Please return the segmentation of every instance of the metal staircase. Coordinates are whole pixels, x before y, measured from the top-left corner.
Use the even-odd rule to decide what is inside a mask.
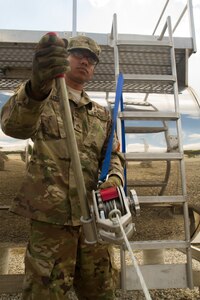
[[[169,264],[141,265],[141,270],[147,285],[149,289],[168,288],[193,288],[193,282],[192,261],[190,239],[190,229],[186,188],[184,160],[184,156],[182,142],[182,134],[179,107],[179,92],[176,65],[176,60],[173,39],[173,35],[170,16],[168,17],[160,35],[147,40],[127,40],[118,38],[117,29],[117,18],[114,14],[111,37],[111,43],[114,48],[115,74],[117,79],[119,72],[123,73],[125,91],[128,84],[131,93],[146,93],[144,104],[146,106],[148,96],[153,93],[166,94],[172,94],[174,99],[174,112],[160,112],[155,110],[141,109],[135,109],[123,110],[123,105],[121,110],[118,114],[117,132],[122,144],[122,149],[127,148],[123,143],[125,135],[132,133],[151,133],[163,132],[166,140],[167,150],[165,153],[149,152],[137,152],[125,153],[125,158],[128,166],[129,162],[152,161],[166,161],[168,167],[166,172],[170,172],[170,166],[172,161],[178,161],[181,183],[181,194],[176,195],[163,195],[164,189],[167,183],[168,174],[163,182],[151,182],[151,186],[161,185],[161,192],[157,195],[138,195],[139,203],[143,205],[169,205],[178,204],[182,206],[184,222],[184,240],[162,240],[140,241],[131,242],[132,249],[137,250],[179,249],[183,248],[186,253],[186,263],[182,264]],[[125,255],[126,250],[122,246],[121,253],[121,284],[123,289],[140,289],[136,274],[131,266],[126,266]],[[170,142],[170,137],[167,122],[174,122],[176,130],[177,146],[175,152]],[[131,121],[137,121],[142,125],[136,127],[132,126],[122,126],[122,122]],[[144,126],[143,121],[146,125],[151,120],[160,122],[161,126]],[[129,178],[126,185],[133,185],[137,191],[137,186],[145,186],[145,182],[129,184]],[[125,64],[124,56],[128,57],[129,65]]]

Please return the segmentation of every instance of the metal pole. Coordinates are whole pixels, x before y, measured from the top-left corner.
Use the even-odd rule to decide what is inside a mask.
[[[153,32],[152,35],[154,35],[157,29],[163,15],[169,2],[169,0],[167,0],[163,9],[157,23]]]
[[[188,4],[187,4],[189,12],[188,13],[190,25],[190,34],[192,38],[193,44],[193,52],[195,53],[197,50],[196,40],[195,27],[194,20],[193,11],[192,0],[188,0]]]
[[[57,89],[60,96],[61,116],[62,116],[64,128],[66,135],[67,146],[72,163],[72,166],[77,187],[77,190],[80,202],[81,209],[82,215],[81,219],[83,226],[84,231],[86,240],[86,242],[91,243],[96,243],[97,239],[93,221],[90,215],[89,206],[87,201],[86,190],[83,176],[82,171],[80,159],[74,131],[72,118],[71,113],[65,79],[64,75],[62,75],[58,78],[56,78]]]
[[[73,7],[72,22],[72,36],[76,36],[77,34],[77,0],[73,0]]]
[[[184,15],[187,10],[187,5],[186,5],[183,10],[176,23],[172,31],[174,33],[180,22]]]
[[[116,84],[117,86],[117,82],[119,74],[119,55],[117,42],[118,40],[117,23],[117,15],[116,12],[113,16],[113,23],[112,30],[114,46],[114,58],[115,74],[115,78]],[[117,124],[116,128],[118,138],[120,142],[121,152],[122,150],[122,130],[121,121],[118,117],[117,119]]]

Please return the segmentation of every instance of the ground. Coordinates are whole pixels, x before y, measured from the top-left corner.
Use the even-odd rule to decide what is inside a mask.
[[[143,206],[141,209],[141,213],[140,217],[133,217],[136,227],[136,231],[133,236],[133,240],[169,239],[176,239],[183,236],[184,228],[182,215],[178,214],[174,215],[172,210],[168,208],[155,207],[153,208]],[[5,163],[5,170],[0,172],[0,206],[10,205],[20,186],[25,175],[25,164],[19,155],[9,155],[8,159]],[[0,242],[4,244],[15,245],[25,244],[27,242],[29,229],[29,224],[28,220],[13,214],[6,210],[0,210],[1,223],[0,230]],[[146,165],[141,165],[140,163],[128,164],[128,180],[133,183],[139,180],[157,181],[158,182],[162,181],[166,174],[166,164],[162,164],[159,162],[153,162],[152,164]],[[185,162],[186,170],[186,179],[189,205],[196,206],[200,211],[200,158],[186,158]],[[178,166],[175,162],[173,162],[171,168],[168,184],[164,193],[167,195],[175,195],[180,193],[180,178]],[[159,193],[160,187],[155,188],[151,187],[140,188],[136,188],[138,194],[144,195],[150,193],[154,195]],[[188,291],[184,291],[185,294],[180,298],[174,297],[177,299],[199,299],[197,291],[192,297]],[[173,299],[173,297],[169,298],[165,297],[156,296],[152,299]],[[131,298],[127,295],[128,298],[123,299],[140,299],[135,296]]]
[[[0,206],[9,205],[12,203],[12,200],[16,194],[21,184],[25,174],[25,163],[21,159],[20,155],[9,155],[9,160],[5,162],[5,170],[0,172]],[[19,216],[15,215],[11,213],[7,210],[0,210],[1,223],[0,232],[0,239],[1,243],[24,243],[27,241],[29,228],[28,224],[28,220]]]

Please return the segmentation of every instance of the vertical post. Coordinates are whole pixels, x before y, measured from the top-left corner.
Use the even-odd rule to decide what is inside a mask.
[[[172,45],[171,52],[171,56],[172,74],[176,79],[173,86],[174,86],[175,113],[179,113],[180,112],[179,101],[178,92],[179,94],[178,87],[177,78],[176,63],[174,46],[172,33],[173,35],[171,24],[171,18],[169,17],[167,18],[167,22],[169,37],[170,41]],[[187,277],[188,287],[193,290],[193,281],[192,260],[191,248],[190,246],[186,248],[187,264]],[[183,205],[184,219],[185,236],[185,240],[190,243],[189,213],[188,208],[188,203],[186,200]],[[182,193],[184,197],[187,197],[187,188],[185,174],[186,174],[185,169],[184,157],[180,161],[179,169],[180,171],[181,177]],[[181,120],[180,118],[176,121],[177,127],[178,141],[179,152],[183,155],[184,153],[183,148],[182,133]]]
[[[117,17],[116,12],[113,17],[113,24],[112,31],[113,35],[114,49],[114,55],[115,73],[115,80],[117,84],[117,81],[119,73],[119,56],[117,40],[118,41],[117,24]],[[121,148],[122,146],[122,134],[121,121],[118,117],[117,119],[117,124],[116,129],[118,138],[120,142]],[[122,152],[122,147],[121,150]]]
[[[194,19],[193,13],[192,0],[188,0],[187,6],[188,8],[188,13],[190,25],[190,34],[192,38],[193,44],[193,51],[195,52],[197,51],[196,40],[195,30]]]
[[[121,271],[120,283],[120,287],[124,292],[126,289],[126,267],[125,252],[126,254],[125,249],[125,245],[123,245],[125,244],[121,245],[120,250],[120,255]]]
[[[73,6],[72,21],[72,36],[76,36],[77,34],[77,0],[73,0]]]

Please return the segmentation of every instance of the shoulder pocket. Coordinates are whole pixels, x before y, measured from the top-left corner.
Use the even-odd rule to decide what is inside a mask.
[[[46,139],[55,138],[59,138],[59,131],[58,124],[57,120],[56,115],[53,115],[44,113],[44,114],[41,115],[41,130],[44,138]]]
[[[42,113],[41,118],[41,126],[42,134],[44,139],[53,139],[66,138],[66,134],[64,128],[63,121],[60,113],[59,102],[59,101],[52,99],[53,100],[49,102],[44,112]]]

